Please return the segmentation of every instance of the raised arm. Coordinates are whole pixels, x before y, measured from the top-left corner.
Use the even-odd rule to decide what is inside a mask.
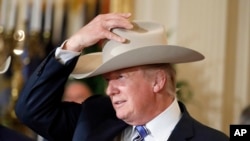
[[[61,49],[70,54],[71,58],[65,58],[59,54],[57,57],[55,54],[55,50],[51,52],[35,71],[26,83],[20,95],[15,109],[17,117],[24,123],[36,132],[41,135],[52,140],[71,140],[77,123],[81,108],[81,104],[67,103],[62,103],[61,100],[64,91],[64,87],[68,77],[74,68],[79,55],[71,54],[73,52],[81,52],[83,49],[92,45],[103,39],[112,39],[123,43],[126,40],[109,31],[117,27],[129,29],[133,27],[129,20],[130,14],[126,13],[119,13],[117,14],[113,13],[111,14],[107,14],[99,15],[73,35],[68,39]]]

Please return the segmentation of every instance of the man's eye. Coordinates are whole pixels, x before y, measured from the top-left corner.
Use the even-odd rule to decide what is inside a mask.
[[[124,76],[123,75],[119,75],[118,78],[119,79],[124,78]]]
[[[111,80],[108,78],[104,78],[105,81],[108,82]]]

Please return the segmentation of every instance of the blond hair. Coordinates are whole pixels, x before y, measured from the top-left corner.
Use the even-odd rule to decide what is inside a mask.
[[[145,70],[155,69],[159,69],[164,71],[166,75],[167,84],[166,88],[166,92],[167,91],[169,95],[173,96],[177,95],[175,94],[176,90],[176,71],[173,65],[174,64],[167,63],[164,63],[160,64],[154,64],[146,65],[142,66],[142,68],[146,68]]]

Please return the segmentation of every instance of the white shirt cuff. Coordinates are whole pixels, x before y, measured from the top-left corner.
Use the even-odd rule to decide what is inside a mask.
[[[55,54],[55,58],[59,60],[62,64],[64,64],[68,61],[75,57],[80,55],[82,53],[80,52],[76,52],[62,49],[62,48],[67,41],[67,40],[63,42],[61,46],[56,49]]]

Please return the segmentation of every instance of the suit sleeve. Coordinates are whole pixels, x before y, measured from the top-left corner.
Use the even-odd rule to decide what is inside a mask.
[[[78,57],[73,58],[65,64],[61,64],[55,57],[55,53],[53,50],[39,66],[34,72],[26,83],[22,91],[19,96],[15,109],[17,117],[25,124],[37,133],[41,135],[50,140],[72,140],[73,133],[79,116],[81,106],[80,104],[72,103],[60,102],[63,94],[65,84],[77,61]]]

